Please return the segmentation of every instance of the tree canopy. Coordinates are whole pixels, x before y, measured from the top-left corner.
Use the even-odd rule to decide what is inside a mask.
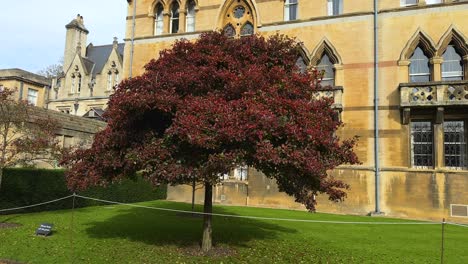
[[[356,139],[340,140],[335,133],[342,124],[336,118],[329,99],[313,99],[313,95],[320,87],[320,74],[315,69],[302,74],[295,64],[299,54],[300,45],[293,39],[278,35],[267,38],[256,36],[231,39],[218,32],[204,33],[195,41],[182,40],[175,42],[172,48],[161,52],[159,58],[148,63],[143,75],[122,82],[111,97],[105,115],[109,123],[105,130],[97,134],[91,148],[80,150],[64,158],[64,164],[69,164],[68,183],[71,189],[82,189],[92,185],[102,185],[140,171],[155,184],[165,183],[172,184],[192,183],[194,178],[208,189],[220,181],[219,175],[228,172],[241,164],[251,166],[261,171],[268,177],[276,179],[280,190],[290,195],[310,209],[314,209],[315,201],[312,197],[318,193],[327,193],[332,200],[344,199],[346,184],[327,175],[328,171],[343,163],[358,163],[357,158],[352,149]]]
[[[0,188],[1,185],[4,168],[11,167],[18,165],[24,165],[31,166],[38,162],[56,162],[61,151],[58,142],[55,137],[58,127],[56,122],[47,118],[40,118],[33,115],[35,108],[24,101],[14,99],[15,91],[4,87],[0,92]]]

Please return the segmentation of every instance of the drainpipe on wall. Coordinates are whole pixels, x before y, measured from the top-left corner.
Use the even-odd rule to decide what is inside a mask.
[[[378,107],[379,107],[378,79],[378,34],[378,1],[374,0],[374,19],[373,23],[374,43],[374,136],[375,140],[374,145],[375,176],[375,210],[374,214],[378,215],[382,213],[380,209],[380,175],[379,152],[379,116],[378,118],[379,111]]]
[[[129,68],[130,66],[129,73],[129,77],[131,80],[132,76],[132,67],[133,63],[134,47],[134,41],[136,22],[136,4],[137,0],[133,0],[133,13],[132,24],[133,22],[132,29],[131,44],[130,59],[130,63]]]

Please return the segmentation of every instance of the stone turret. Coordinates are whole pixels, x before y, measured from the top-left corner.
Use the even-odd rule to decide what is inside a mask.
[[[87,41],[87,36],[89,32],[84,25],[84,21],[82,16],[80,14],[76,15],[78,16],[65,26],[66,30],[66,39],[64,57],[64,70],[68,69],[68,68],[72,62],[74,57],[77,52],[80,52],[80,54],[83,58],[85,55],[86,49],[82,49],[78,46],[82,45],[86,45]]]

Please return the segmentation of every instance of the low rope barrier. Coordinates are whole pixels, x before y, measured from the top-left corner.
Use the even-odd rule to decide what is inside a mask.
[[[457,226],[468,228],[468,225],[460,224],[452,222],[446,222],[446,224]]]
[[[107,200],[84,196],[76,194],[73,194],[68,196],[41,203],[19,207],[4,209],[0,209],[0,212],[12,211],[35,207],[56,202],[70,198],[74,197],[90,200],[111,204],[122,205],[131,207],[148,209],[155,210],[172,212],[190,214],[205,215],[209,215],[223,217],[239,218],[252,219],[262,220],[283,221],[298,222],[313,223],[336,224],[350,224],[373,225],[440,225],[442,222],[370,222],[348,221],[337,221],[317,220],[303,219],[281,218],[267,217],[255,216],[235,215],[229,214],[211,213],[197,212],[184,210],[156,207],[147,206],[135,204],[125,203]],[[444,222],[447,224],[468,228],[468,225],[460,224],[452,222]]]
[[[366,224],[375,225],[379,224],[384,225],[440,225],[440,222],[362,222],[340,221],[332,221],[318,220],[300,219],[278,218],[265,217],[236,215],[213,213],[195,212],[183,210],[155,207],[146,206],[112,201],[100,199],[78,195],[76,197],[107,203],[112,204],[124,205],[126,206],[140,208],[156,210],[173,212],[190,214],[207,215],[226,217],[238,218],[255,219],[263,220],[284,221],[298,222],[317,223],[344,224]]]
[[[19,207],[13,208],[4,209],[0,209],[0,212],[2,212],[18,210],[35,207],[43,205],[52,203],[57,202],[61,200],[64,200],[69,198],[74,197],[74,195],[71,195],[64,197],[49,201],[36,204]]]

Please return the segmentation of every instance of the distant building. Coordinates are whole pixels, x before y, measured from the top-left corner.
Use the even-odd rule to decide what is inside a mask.
[[[96,111],[101,114],[106,107],[109,96],[113,91],[114,86],[118,84],[121,78],[123,60],[124,44],[119,44],[116,37],[111,45],[95,46],[91,43],[84,48],[87,42],[87,36],[89,32],[85,27],[83,17],[79,15],[66,25],[66,34],[64,55],[63,74],[53,81],[52,88],[48,98],[49,99],[48,106],[49,109],[80,116]]]
[[[7,88],[15,91],[15,99],[20,100],[27,100],[31,104],[35,106],[41,107],[45,107],[49,89],[51,85],[51,80],[45,77],[20,69],[14,68],[12,69],[0,69],[0,89]]]

